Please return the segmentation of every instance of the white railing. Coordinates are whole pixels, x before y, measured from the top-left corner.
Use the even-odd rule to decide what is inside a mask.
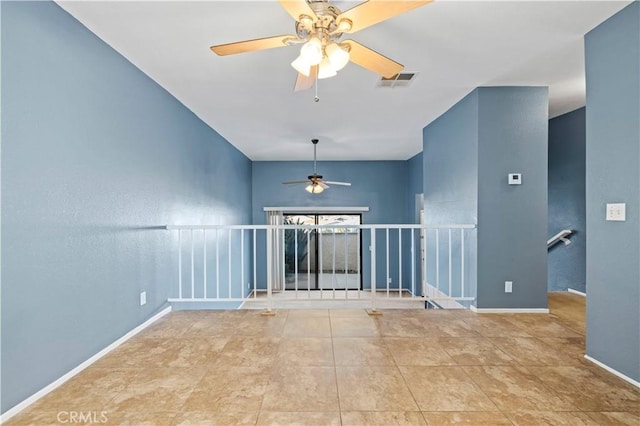
[[[374,310],[383,302],[431,302],[443,307],[453,306],[460,307],[466,302],[475,300],[475,275],[469,266],[475,255],[475,225],[455,224],[435,226],[411,225],[170,225],[165,227],[174,233],[177,250],[177,269],[176,284],[169,299],[173,303],[209,303],[213,307],[221,303],[226,307],[238,306],[246,302],[270,310],[278,303],[294,307],[297,301],[362,301]],[[311,242],[318,248],[317,265],[318,275],[312,274],[308,249]]]

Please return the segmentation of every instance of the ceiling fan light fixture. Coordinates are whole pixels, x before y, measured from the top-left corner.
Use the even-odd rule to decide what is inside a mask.
[[[300,54],[291,64],[291,66],[297,71],[301,74],[302,74],[306,77],[309,77],[311,70],[311,65],[306,58],[301,55]]]
[[[350,59],[350,54],[339,45],[334,42],[330,42],[327,46],[325,50],[331,64],[335,70],[335,71],[339,71],[345,67],[348,63]]]
[[[300,56],[306,59],[310,66],[317,65],[321,62],[323,58],[323,54],[322,43],[317,37],[313,37],[301,47]]]
[[[314,183],[309,185],[304,189],[308,192],[312,194],[318,194],[323,192],[324,190],[324,188],[320,185],[316,183]]]
[[[326,55],[319,66],[318,75],[318,79],[323,79],[335,76],[337,75],[337,72],[330,60]]]

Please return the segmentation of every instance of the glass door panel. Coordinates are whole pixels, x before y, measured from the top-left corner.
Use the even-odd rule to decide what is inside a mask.
[[[312,214],[284,214],[284,224],[313,225],[320,225],[331,226],[320,231],[286,230],[285,235],[285,253],[286,289],[312,290],[323,289],[356,289],[361,288],[360,234],[356,228],[349,228],[349,226],[361,224],[361,214],[334,214],[330,215]],[[296,254],[297,256],[297,276],[296,272]]]

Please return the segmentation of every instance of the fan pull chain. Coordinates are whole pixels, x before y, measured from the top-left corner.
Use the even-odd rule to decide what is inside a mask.
[[[316,72],[315,79],[315,93],[314,102],[319,102],[318,89],[318,72]]]

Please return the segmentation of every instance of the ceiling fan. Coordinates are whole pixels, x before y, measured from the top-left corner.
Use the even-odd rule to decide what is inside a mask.
[[[401,72],[404,66],[352,40],[339,41],[345,32],[350,34],[431,2],[432,0],[367,0],[348,10],[343,12],[326,0],[279,0],[280,5],[295,19],[295,35],[282,35],[211,46],[211,50],[220,56],[287,46],[302,43],[300,54],[290,65],[299,72],[294,89],[298,91],[311,88],[315,80],[334,76],[351,61],[386,78],[390,78]]]
[[[305,190],[313,194],[318,194],[329,188],[329,184],[333,185],[346,186],[351,186],[351,183],[334,181],[328,181],[324,180],[322,175],[317,174],[316,159],[316,150],[319,139],[312,139],[311,141],[314,146],[314,171],[312,175],[309,175],[307,180],[282,182],[286,185],[308,184]]]

